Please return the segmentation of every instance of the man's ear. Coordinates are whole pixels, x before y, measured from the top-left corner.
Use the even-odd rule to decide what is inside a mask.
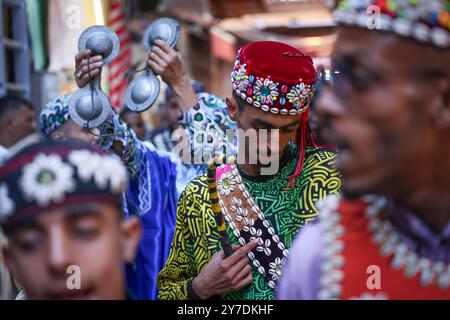
[[[123,243],[122,248],[122,255],[124,262],[130,263],[134,261],[138,245],[139,245],[142,233],[141,223],[138,217],[132,216],[122,221],[121,225],[122,239]]]
[[[438,81],[437,88],[437,93],[432,101],[433,105],[432,104],[433,119],[438,128],[450,128],[450,81],[447,79],[443,79]]]
[[[65,135],[62,131],[58,130],[56,130],[51,133],[51,137],[56,140],[66,140],[66,136]]]
[[[227,109],[229,114],[230,119],[234,121],[237,121],[237,110],[238,108],[237,103],[234,98],[227,97],[226,100]]]

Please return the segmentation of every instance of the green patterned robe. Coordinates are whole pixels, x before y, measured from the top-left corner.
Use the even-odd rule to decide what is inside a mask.
[[[285,245],[289,248],[298,232],[308,221],[316,219],[317,215],[316,202],[331,193],[339,193],[340,185],[340,176],[334,168],[335,151],[323,149],[307,149],[302,175],[296,179],[295,187],[286,190],[290,175],[294,172],[298,157],[296,150],[290,149],[291,155],[290,160],[279,171],[275,176],[269,177],[258,176],[253,178],[242,176],[243,182]],[[170,254],[165,266],[160,273],[157,280],[159,291],[159,299],[188,299],[187,288],[187,280],[193,278],[201,272],[217,251],[221,250],[215,218],[209,202],[208,184],[206,176],[200,176],[192,181],[181,195],[177,210],[176,228]],[[234,299],[238,300],[253,299],[275,299],[275,291],[269,287],[267,280],[252,266],[253,283],[240,290],[223,295],[222,299]],[[233,244],[239,244],[229,226],[227,229]]]

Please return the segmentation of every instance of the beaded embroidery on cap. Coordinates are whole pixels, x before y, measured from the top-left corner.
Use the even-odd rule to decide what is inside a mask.
[[[270,111],[275,114],[290,115],[294,115],[301,114],[307,110],[314,94],[316,88],[316,84],[305,84],[301,78],[299,83],[291,87],[273,81],[270,77],[258,77],[247,73],[246,64],[241,64],[239,58],[239,52],[238,57],[235,63],[231,76],[233,88],[238,96],[249,104],[266,112]],[[278,99],[279,105],[283,107],[282,110],[273,106]]]
[[[436,46],[446,48],[450,46],[450,0],[445,0],[346,0],[339,3],[339,7],[335,12],[335,21],[341,24],[346,25],[356,26],[369,29],[377,29],[385,31],[391,31],[400,36],[413,38],[421,42],[431,43]]]

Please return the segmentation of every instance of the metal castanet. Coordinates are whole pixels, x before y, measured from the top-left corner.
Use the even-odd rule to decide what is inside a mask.
[[[160,83],[155,72],[146,66],[144,70],[144,73],[134,78],[127,88],[125,100],[128,108],[133,111],[138,112],[142,112],[147,110],[153,106],[159,95],[160,91]],[[180,37],[180,25],[176,20],[168,18],[161,18],[154,21],[146,30],[143,37],[143,44],[146,51],[150,51],[154,44],[155,40],[161,39],[174,49]]]
[[[84,30],[79,39],[78,46],[79,51],[91,50],[92,56],[101,55],[103,58],[103,62],[105,65],[108,64],[117,58],[120,50],[120,41],[116,33],[109,28],[105,26],[99,25],[94,25]]]
[[[146,30],[144,34],[143,39],[144,47],[146,51],[150,51],[155,41],[159,39],[167,43],[170,47],[175,48],[179,40],[181,32],[180,27],[178,21],[170,18],[161,18],[154,21]]]
[[[113,111],[107,95],[101,90],[100,81],[100,75],[89,81],[87,85],[74,93],[69,100],[69,113],[71,118],[77,125],[88,128],[93,128],[97,127],[105,121]],[[109,27],[95,25],[84,30],[79,39],[78,46],[79,51],[91,50],[92,56],[101,55],[103,58],[103,65],[109,64],[118,56],[120,49],[120,41],[117,35]]]
[[[86,86],[76,91],[70,98],[68,102],[70,118],[79,126],[87,128],[95,128],[102,124],[109,117],[113,110],[110,104],[108,96],[100,89],[100,80],[97,76],[93,81],[93,85]]]

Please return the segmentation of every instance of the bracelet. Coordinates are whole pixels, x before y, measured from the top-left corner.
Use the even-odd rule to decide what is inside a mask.
[[[201,300],[201,299],[195,292],[193,286],[193,278],[187,280],[187,292],[189,299],[194,300]]]

